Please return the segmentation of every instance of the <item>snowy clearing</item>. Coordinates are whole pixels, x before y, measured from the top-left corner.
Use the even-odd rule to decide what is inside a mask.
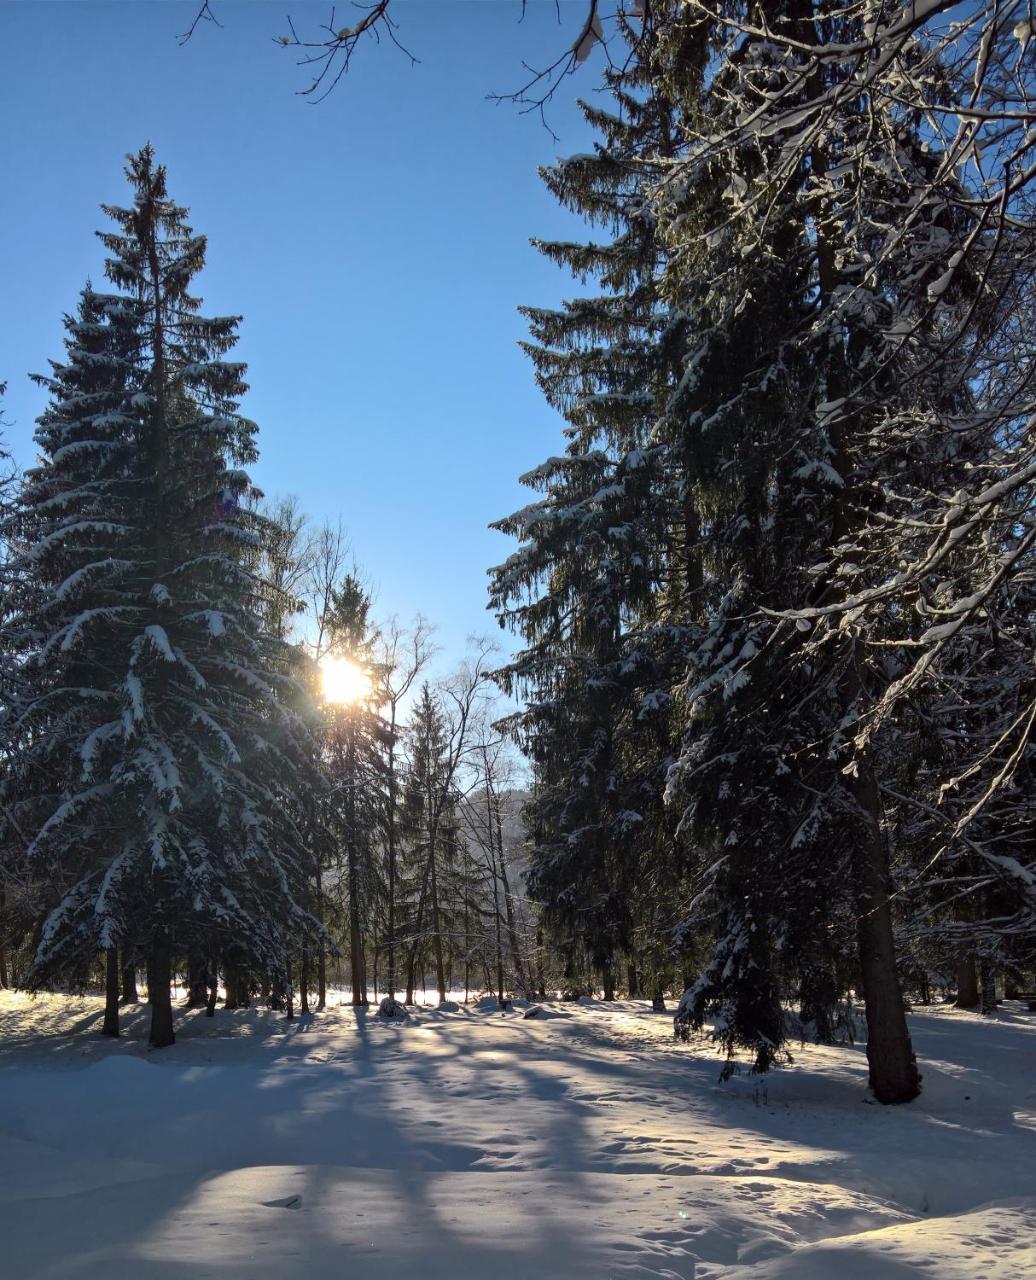
[[[913,1014],[910,1026],[924,1070],[924,1094],[908,1108],[882,1108],[867,1102],[862,1050],[805,1047],[791,1069],[717,1084],[719,1062],[708,1046],[673,1044],[670,1019],[639,1002],[550,1005],[551,1018],[527,1019],[486,1009],[422,1010],[400,1025],[341,1007],[293,1023],[259,1010],[181,1015],[174,1048],[147,1053],[145,1005],[128,1012],[129,1035],[115,1043],[100,1040],[101,1000],[3,993],[0,997],[0,1272],[20,1280],[99,1277],[367,1278],[665,1277],[669,1280],[905,1280],[1016,1280],[1036,1276],[1036,1021],[1014,1005],[992,1022],[944,1008]]]

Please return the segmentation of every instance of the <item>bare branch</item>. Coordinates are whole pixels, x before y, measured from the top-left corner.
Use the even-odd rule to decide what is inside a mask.
[[[194,19],[187,31],[180,34],[177,40],[182,48],[193,36],[197,28],[202,21],[208,21],[222,29],[222,25],[215,16],[211,9],[209,0],[203,0],[195,15]]]

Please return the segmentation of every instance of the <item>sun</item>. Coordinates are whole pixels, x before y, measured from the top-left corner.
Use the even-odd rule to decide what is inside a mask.
[[[371,682],[368,673],[348,659],[329,656],[322,659],[320,664],[323,699],[330,703],[344,705],[356,704],[365,700],[371,693]]]

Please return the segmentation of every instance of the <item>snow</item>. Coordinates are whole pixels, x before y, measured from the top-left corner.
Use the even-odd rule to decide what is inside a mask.
[[[546,1004],[540,1018],[473,1002],[450,1014],[425,1005],[400,1022],[340,1006],[293,1022],[259,1010],[180,1014],[177,1045],[150,1055],[144,1049],[146,1006],[131,1006],[123,1040],[100,1039],[101,1000],[0,993],[0,1220],[4,1274],[24,1280],[174,1277],[451,1280],[556,1278],[707,1280],[903,1280],[1020,1280],[1036,1276],[1036,1017],[1011,1004],[993,1020],[940,1007],[912,1014],[911,1027],[924,1072],[924,1094],[907,1108],[869,1105],[861,1047],[803,1047],[792,1066],[763,1078],[744,1075],[718,1085],[720,1060],[704,1042],[673,1043],[670,1020],[641,1002]]]

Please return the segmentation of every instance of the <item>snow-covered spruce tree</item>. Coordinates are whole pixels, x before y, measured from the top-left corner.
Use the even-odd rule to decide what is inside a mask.
[[[872,768],[864,760],[848,780],[830,750],[845,716],[857,713],[855,655],[846,648],[826,668],[798,661],[796,634],[777,639],[767,613],[814,590],[808,567],[827,559],[829,546],[846,532],[846,479],[852,469],[815,406],[830,396],[834,342],[817,322],[817,302],[826,300],[824,229],[809,167],[784,172],[781,140],[748,134],[718,159],[699,139],[724,134],[751,104],[802,70],[775,55],[764,34],[741,31],[743,23],[790,22],[784,11],[747,10],[730,18],[731,31],[704,11],[687,5],[673,24],[697,26],[714,52],[706,78],[684,113],[690,148],[660,190],[659,209],[670,248],[665,284],[672,302],[690,316],[685,375],[667,423],[685,442],[708,555],[707,579],[713,593],[699,639],[689,652],[687,735],[668,790],[683,808],[682,824],[712,856],[700,865],[703,889],[690,919],[707,909],[723,922],[715,957],[692,992],[689,1013],[698,1026],[711,1011],[729,1048],[741,1044],[756,1051],[756,1068],[769,1066],[784,1037],[779,973],[790,963],[805,976],[829,971],[832,957],[814,953],[843,885],[855,881],[860,963],[869,1016],[872,1083],[882,1101],[903,1101],[916,1094],[916,1078],[899,989],[885,883],[887,856]],[[828,994],[803,991],[804,1004],[828,1004],[835,988],[827,981]]]
[[[128,161],[133,205],[105,208],[117,230],[99,234],[108,254],[106,273],[120,292],[106,297],[86,290],[78,316],[68,320],[67,356],[45,380],[52,398],[36,434],[43,461],[27,477],[18,520],[25,572],[32,582],[16,626],[26,657],[27,688],[14,720],[20,736],[12,803],[28,842],[26,861],[49,906],[27,981],[33,986],[79,975],[98,948],[110,953],[127,936],[148,956],[153,1045],[173,1042],[169,986],[172,961],[195,948],[237,955],[262,972],[284,972],[294,938],[314,923],[297,902],[304,878],[303,848],[289,796],[301,783],[308,748],[305,726],[289,704],[295,685],[280,665],[281,643],[260,626],[261,585],[252,570],[259,520],[245,508],[251,485],[240,466],[255,459],[254,425],[236,412],[244,366],[222,359],[235,342],[236,318],[203,319],[188,286],[204,263],[205,245],[167,194],[165,173],[148,146]]]
[[[407,727],[408,768],[403,790],[402,830],[408,851],[408,899],[405,928],[410,937],[407,961],[407,1003],[412,1002],[416,977],[423,972],[430,945],[440,1000],[445,1000],[448,989],[449,939],[456,934],[451,926],[455,907],[460,912],[462,929],[464,900],[452,901],[449,889],[458,871],[457,810],[459,799],[451,767],[448,731],[442,709],[428,682],[423,683]]]
[[[839,7],[744,5],[716,13],[693,3],[684,6],[679,22],[700,25],[716,52],[706,81],[702,116],[688,115],[688,148],[661,189],[660,209],[672,246],[667,282],[675,302],[718,296],[731,316],[759,291],[752,287],[775,226],[795,227],[803,271],[799,288],[800,320],[789,317],[785,346],[800,363],[795,411],[776,445],[802,460],[790,480],[815,479],[815,496],[790,494],[775,467],[771,491],[782,488],[812,524],[797,548],[806,572],[793,576],[768,598],[745,597],[738,612],[751,618],[761,608],[788,621],[765,629],[749,655],[732,652],[725,687],[758,679],[761,668],[780,672],[800,691],[813,681],[809,710],[821,720],[809,730],[823,749],[793,759],[817,763],[826,749],[838,771],[820,791],[847,828],[862,987],[867,1005],[872,1086],[881,1101],[906,1101],[918,1088],[897,983],[879,759],[896,746],[891,723],[877,751],[875,711],[889,702],[892,634],[912,644],[916,626],[902,604],[867,611],[868,602],[895,600],[904,550],[923,528],[924,494],[953,493],[974,464],[974,446],[964,446],[959,428],[973,407],[977,389],[1001,381],[993,365],[971,359],[996,329],[984,278],[984,231],[989,205],[969,198],[957,163],[967,155],[935,126],[970,93],[940,50],[915,35],[933,9],[856,4]],[[787,377],[788,363],[774,340],[752,352],[763,380]],[[718,175],[726,180],[726,216],[708,215]],[[726,280],[704,248],[722,252],[729,242],[734,250]],[[700,369],[705,342],[691,349],[688,368]],[[676,776],[698,766],[692,746]],[[959,303],[956,316],[941,310],[945,299]],[[945,358],[955,345],[964,360]]]
[[[632,50],[627,67],[607,73],[612,110],[582,104],[587,119],[602,135],[592,154],[576,156],[543,172],[556,198],[606,234],[592,243],[536,242],[543,253],[581,278],[599,280],[601,293],[569,302],[560,311],[527,308],[533,340],[527,347],[545,396],[567,421],[568,449],[523,478],[542,498],[494,526],[522,541],[520,549],[492,574],[491,598],[502,623],[520,633],[526,646],[498,676],[504,688],[525,698],[526,708],[509,723],[534,764],[536,783],[527,818],[534,838],[530,882],[555,942],[572,953],[586,952],[607,993],[614,987],[615,964],[624,952],[632,962],[636,922],[657,914],[649,896],[672,893],[656,873],[672,846],[658,820],[668,750],[672,630],[656,605],[659,595],[686,595],[688,560],[696,574],[694,534],[684,522],[677,464],[652,438],[652,428],[676,381],[681,323],[660,302],[657,290],[660,249],[644,185],[657,157],[673,155],[679,134],[670,102],[651,87],[658,74],[649,57],[654,46],[618,19]]]
[[[813,312],[810,237],[790,210],[775,203],[759,221],[736,210],[746,171],[762,172],[769,158],[763,149],[740,157],[740,172],[718,166],[696,175],[663,210],[672,241],[665,277],[672,304],[686,315],[688,344],[681,381],[657,429],[684,463],[687,491],[697,513],[703,582],[697,616],[686,618],[685,728],[681,757],[668,782],[694,892],[684,928],[713,936],[712,953],[684,1006],[694,1026],[710,1018],[729,1055],[738,1047],[752,1052],[756,1071],[773,1064],[785,1040],[782,978],[807,979],[802,1001],[821,1025],[834,996],[833,981],[816,981],[832,970],[828,925],[844,876],[832,852],[845,811],[832,791],[837,769],[812,747],[840,712],[830,688],[787,666],[786,656],[767,643],[771,625],[760,610],[799,596],[807,584],[806,567],[823,553],[825,488],[832,472],[809,406],[817,384],[813,362],[801,339]],[[718,115],[724,95],[707,90],[689,95],[684,110],[688,128]]]
[[[773,27],[767,35],[776,55],[799,63],[807,45],[812,74],[778,85],[724,134],[706,142],[717,156],[749,132],[781,139],[787,168],[804,165],[811,171],[819,244],[830,248],[821,278],[828,332],[854,335],[828,398],[832,434],[862,458],[853,521],[821,572],[827,587],[809,607],[789,612],[789,623],[814,626],[813,651],[844,645],[847,633],[884,633],[882,652],[860,648],[862,668],[878,696],[853,731],[859,749],[923,710],[940,770],[928,769],[930,816],[945,831],[924,865],[939,880],[959,853],[979,884],[999,884],[986,941],[1001,923],[1014,936],[1033,912],[1031,858],[1001,845],[1003,804],[1016,811],[1031,766],[1033,711],[1031,668],[1010,656],[1026,649],[1036,533],[1032,517],[1036,440],[1032,399],[1034,270],[1036,262],[1031,123],[1036,86],[1031,16],[984,2],[961,14],[940,5],[864,5],[833,27],[831,11],[796,32]],[[998,665],[1000,695],[991,699],[979,654]],[[966,914],[972,922],[986,915],[972,891]]]
[[[6,710],[18,695],[21,671],[11,633],[10,621],[17,594],[17,576],[14,566],[13,530],[11,523],[18,476],[6,446],[0,441],[0,709],[0,787],[7,776],[11,757],[12,741],[4,729],[8,722]],[[13,952],[23,944],[27,916],[31,913],[31,895],[26,895],[24,882],[15,876],[20,850],[20,837],[5,810],[0,815],[0,988],[7,987],[11,981]],[[0,430],[6,426],[2,406],[7,383],[0,382]]]

